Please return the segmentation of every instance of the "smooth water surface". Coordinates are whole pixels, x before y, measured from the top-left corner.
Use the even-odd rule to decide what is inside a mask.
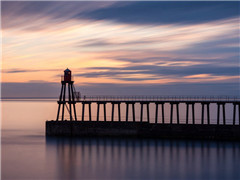
[[[47,179],[51,180],[60,179],[161,179],[227,179],[240,179],[240,142],[234,142],[193,141],[186,141],[139,139],[101,138],[45,138],[45,120],[50,119],[55,119],[57,107],[56,101],[42,100],[14,101],[2,101],[2,157],[1,159],[2,167],[1,171],[3,180],[7,179],[11,180],[18,179],[24,180],[31,179]]]

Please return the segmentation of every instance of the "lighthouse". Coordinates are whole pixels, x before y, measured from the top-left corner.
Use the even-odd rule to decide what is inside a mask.
[[[64,81],[67,82],[71,82],[72,78],[71,74],[71,70],[70,70],[67,68],[64,72]]]
[[[76,109],[75,105],[76,103],[75,98],[75,94],[76,94],[74,90],[75,90],[73,83],[74,85],[74,83],[71,70],[67,68],[68,69],[64,70],[64,74],[61,79],[61,90],[58,103],[58,109],[56,121],[57,120],[58,122],[61,109],[62,109],[61,119],[63,122],[64,118],[64,115],[65,107],[69,113],[69,117],[70,121],[75,120],[77,120]],[[68,101],[66,101],[66,94],[68,94]],[[73,111],[72,113],[72,109],[73,107]],[[72,114],[73,112],[74,116]]]

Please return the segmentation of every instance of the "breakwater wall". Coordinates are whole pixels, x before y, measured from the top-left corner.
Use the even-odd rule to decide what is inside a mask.
[[[224,140],[240,140],[240,126],[232,125],[215,125],[211,124],[207,125],[197,124],[156,124],[145,122],[126,122],[98,121],[46,121],[46,136],[65,136],[92,137],[90,136],[99,137],[123,137],[146,138],[162,138],[185,139],[201,139]]]

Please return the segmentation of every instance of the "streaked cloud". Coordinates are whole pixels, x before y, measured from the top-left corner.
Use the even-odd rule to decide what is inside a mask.
[[[144,85],[182,83],[222,83],[235,82],[237,88],[239,81],[239,2],[2,2],[3,54],[2,70],[3,74],[3,82],[20,83],[26,83],[32,81],[38,82],[42,81],[53,82],[58,82],[63,70],[68,67],[72,70],[75,76],[75,81],[82,85],[101,84]]]
[[[216,96],[221,95],[229,95],[234,96],[239,89],[236,83],[229,82],[219,83],[201,83],[183,83],[161,84],[147,84],[143,85],[139,84],[115,84],[101,83],[89,84],[78,86],[75,85],[77,90],[81,90],[82,94],[91,95],[171,95],[205,95],[212,95]],[[60,88],[60,83],[40,82],[27,82],[25,83],[2,83],[2,97],[53,97],[57,99],[59,94]]]
[[[107,7],[99,9],[93,10],[85,14],[79,12],[78,17],[81,18],[83,16],[97,20],[110,20],[123,23],[136,24],[196,24],[209,22],[218,20],[231,18],[239,16],[240,4],[239,2],[216,2],[212,1],[204,2],[193,2],[134,2],[122,5],[122,3],[114,4],[114,6]]]

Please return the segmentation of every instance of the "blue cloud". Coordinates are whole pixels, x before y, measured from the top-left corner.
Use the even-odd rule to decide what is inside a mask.
[[[120,68],[102,67],[88,68],[96,71],[94,72],[83,73],[77,74],[76,72],[75,76],[88,77],[92,78],[103,77],[110,77],[114,79],[119,79],[129,81],[137,81],[150,80],[157,79],[157,77],[155,78],[140,78],[142,77],[136,78],[127,78],[128,73],[129,74],[143,74],[159,76],[170,76],[181,77],[199,74],[210,74],[216,76],[238,76],[239,74],[239,67],[237,66],[219,66],[208,64],[203,64],[203,65],[181,66],[165,66],[147,65],[143,65],[126,67]],[[126,75],[126,78],[122,78],[122,75]],[[100,70],[106,70],[104,71],[98,71]]]
[[[93,11],[84,13],[80,13],[75,17],[83,18],[83,17],[92,19],[97,20],[109,20],[126,23],[137,24],[174,24],[178,23],[191,24],[200,23],[230,18],[239,16],[240,8],[240,2],[203,2],[173,2],[136,2],[122,5],[121,2],[105,8],[97,9]]]
[[[185,2],[171,2],[173,1],[165,2],[162,1],[158,2],[80,2],[36,2],[20,2],[2,2],[2,7],[3,27],[10,26],[14,26],[10,22],[6,22],[15,17],[26,16],[29,18],[35,19],[47,17],[58,22],[70,19],[88,19],[96,21],[97,20],[110,20],[118,22],[134,24],[191,24],[200,23],[235,17],[239,16],[240,8],[240,1],[224,2],[218,2],[214,1],[210,2],[193,2],[189,1]],[[29,23],[28,21],[24,23]]]

